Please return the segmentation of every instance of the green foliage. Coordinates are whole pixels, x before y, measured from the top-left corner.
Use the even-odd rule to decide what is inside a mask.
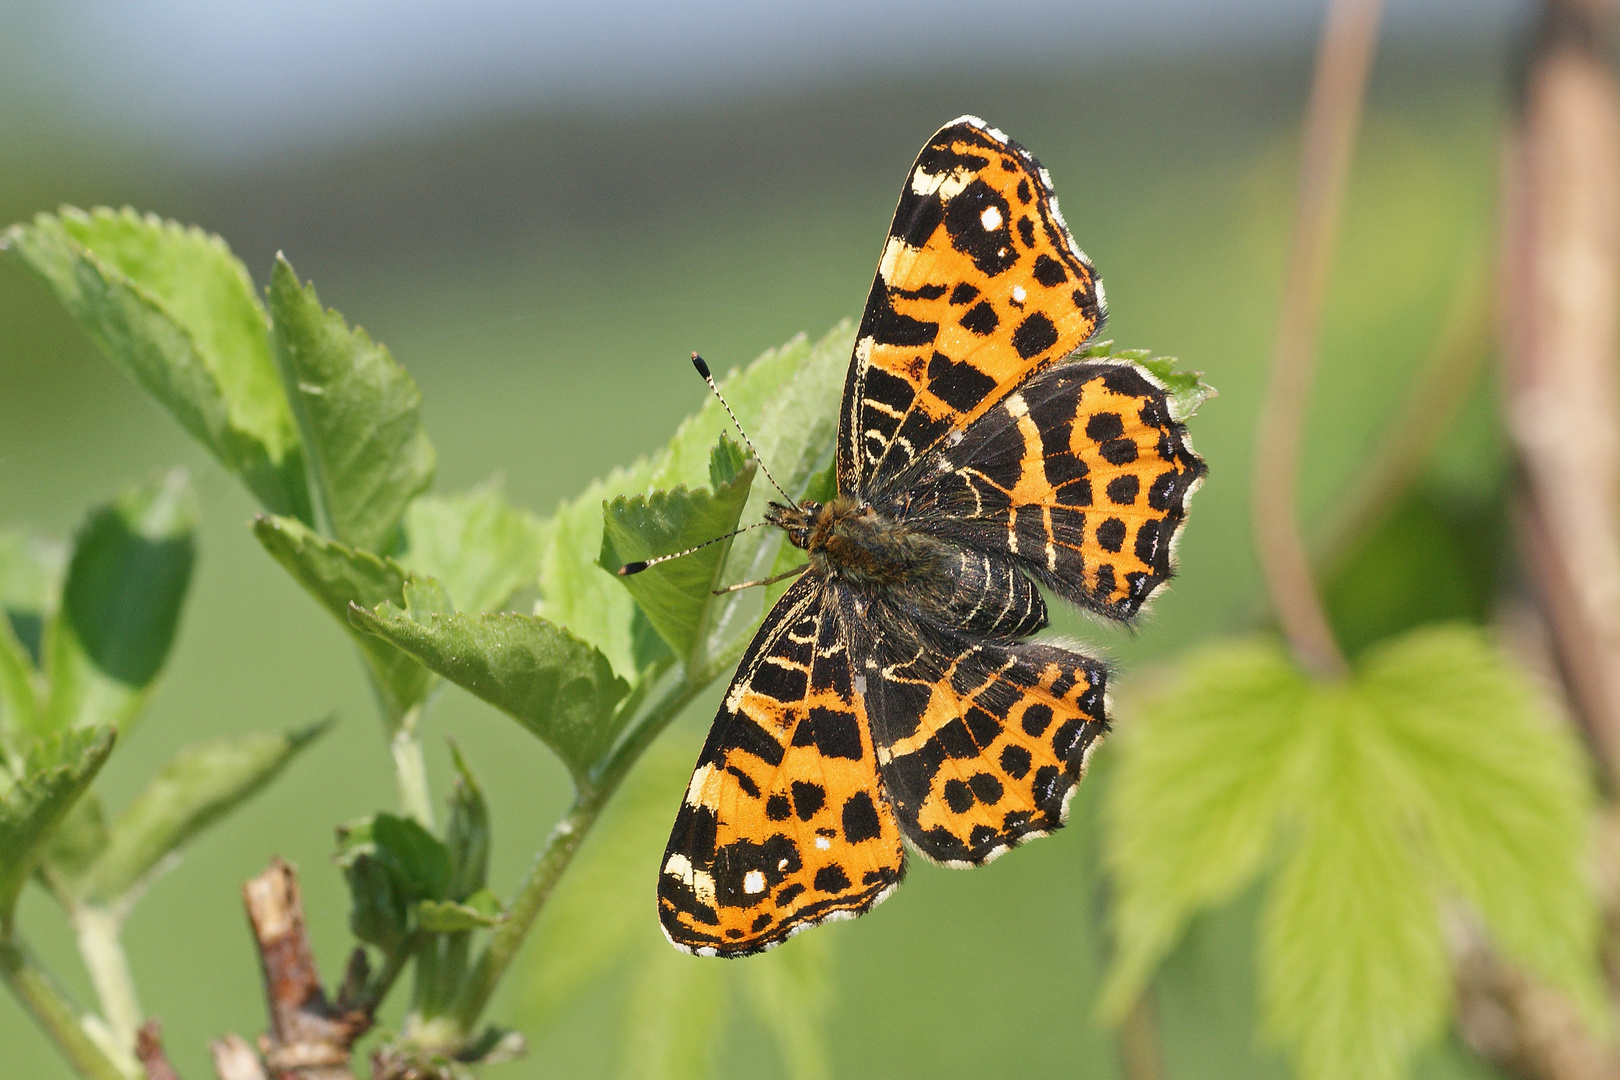
[[[495,925],[500,919],[500,902],[493,892],[485,888],[460,901],[441,901],[425,900],[418,903],[416,910],[418,924],[422,930],[432,933],[459,933]]]
[[[714,595],[733,541],[725,535],[736,529],[757,468],[752,462],[743,463],[734,444],[723,438],[712,451],[711,474],[721,478],[714,490],[677,488],[628,499],[621,497],[606,506],[600,566],[611,574],[627,563],[704,545],[690,554],[660,563],[622,580],[645,617],[691,672],[707,672],[713,664],[712,618],[726,597]]]
[[[349,610],[354,625],[411,654],[423,664],[510,715],[547,744],[568,765],[582,790],[591,786],[590,772],[611,748],[628,715],[614,709],[631,687],[614,673],[605,656],[566,630],[540,617],[509,613],[479,615],[408,611],[388,602],[369,610],[356,605]]]
[[[637,663],[633,627],[636,605],[621,580],[601,571],[604,527],[603,506],[615,499],[707,484],[715,445],[730,423],[718,401],[710,399],[681,425],[665,449],[591,484],[582,495],[561,505],[548,522],[539,582],[541,600],[537,612],[600,649],[624,679],[641,679],[644,666]],[[790,491],[802,491],[812,474],[828,462],[836,434],[837,405],[853,339],[853,326],[844,322],[812,345],[802,336],[763,355],[719,384],[772,472]],[[710,615],[715,645],[707,651],[715,659],[740,649],[764,612],[758,590],[744,590],[721,599]],[[780,530],[762,529],[743,534],[732,542],[724,573],[727,582],[765,577],[781,542]],[[781,497],[768,487],[751,491],[740,518],[758,521],[768,500]]]
[[[451,751],[457,775],[449,800],[450,811],[445,830],[445,842],[451,857],[452,875],[447,896],[459,902],[485,890],[491,841],[489,812],[483,794],[459,749],[452,742]]]
[[[1289,1051],[1303,1080],[1350,1075],[1393,1078],[1405,1075],[1415,1050],[1433,1041],[1450,1009],[1451,983],[1441,919],[1449,904],[1461,899],[1504,953],[1573,996],[1591,1019],[1601,1017],[1602,992],[1594,968],[1598,920],[1582,871],[1591,796],[1573,741],[1543,716],[1524,677],[1474,630],[1451,626],[1418,630],[1368,651],[1349,683],[1313,684],[1271,643],[1250,643],[1209,648],[1186,664],[1178,686],[1146,708],[1119,741],[1110,800],[1109,860],[1120,888],[1112,915],[1119,949],[1104,1000],[1105,1012],[1120,1018],[1193,913],[1229,899],[1265,871],[1271,872],[1264,909],[1259,969],[1265,1027]]]
[[[155,484],[129,489],[113,503],[93,511],[76,536],[57,614],[46,630],[45,657],[51,703],[39,719],[42,731],[76,726],[125,725],[142,708],[172,645],[195,555],[193,535],[196,508],[185,473],[176,470]]]
[[[16,771],[0,770],[0,940],[10,936],[16,902],[22,887],[44,853],[53,832],[87,789],[111,752],[116,737],[113,728],[67,730],[35,741],[24,760],[12,767]]]
[[[44,628],[53,621],[59,607],[61,582],[67,557],[66,545],[46,543],[14,532],[0,531],[0,620],[0,753],[21,754],[25,734],[37,730],[39,711],[48,698],[49,688],[42,670]]]
[[[323,309],[312,285],[300,287],[292,266],[278,255],[268,292],[275,353],[308,458],[311,480],[323,521],[333,537],[355,548],[384,552],[408,503],[431,483],[437,456],[420,423],[420,391],[383,345],[373,343],[363,329],[350,329],[338,312]]]
[[[405,547],[395,555],[400,565],[415,575],[435,578],[442,583],[458,611],[491,611],[498,610],[521,588],[533,582],[539,570],[542,553],[542,525],[534,516],[507,503],[498,481],[491,481],[460,495],[444,498],[423,495],[410,503],[404,521]]]
[[[372,683],[390,725],[398,725],[412,709],[420,705],[434,685],[433,675],[407,653],[371,635],[356,630],[349,624],[349,604],[371,607],[384,603],[405,605],[407,584],[418,581],[394,560],[323,538],[295,519],[261,516],[254,521],[254,534],[265,548],[354,637],[367,664]]]
[[[52,866],[71,871],[60,878],[74,900],[104,905],[121,904],[194,837],[262,789],[302,750],[327,730],[327,722],[298,731],[227,736],[182,749],[148,783],[105,832],[101,845],[95,845],[94,833],[82,834],[69,857],[59,859],[53,847]]]
[[[266,317],[245,270],[219,237],[131,211],[63,209],[59,214],[39,214],[31,224],[13,226],[4,233],[5,247],[42,279],[106,355],[170,411],[180,424],[243,480],[267,510],[312,521],[300,440],[270,352]]]

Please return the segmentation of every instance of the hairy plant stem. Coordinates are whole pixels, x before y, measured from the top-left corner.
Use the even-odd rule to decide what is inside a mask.
[[[390,739],[390,751],[394,762],[396,786],[402,812],[430,830],[433,826],[431,795],[426,772],[425,759],[418,729],[423,710],[423,705],[417,705],[406,712],[399,722]]]
[[[713,677],[692,678],[665,672],[671,684],[641,707],[641,716],[629,726],[629,734],[597,769],[579,785],[574,803],[553,830],[488,943],[462,987],[451,1013],[460,1036],[470,1035],[508,967],[516,959],[525,938],[583,840],[634,763],[664,729]]]
[[[1332,0],[1321,39],[1305,129],[1297,204],[1270,383],[1258,418],[1252,511],[1262,570],[1278,621],[1299,664],[1319,678],[1342,678],[1349,669],[1333,635],[1314,582],[1299,527],[1295,505],[1303,427],[1317,349],[1321,318],[1352,153],[1380,19],[1382,0]]]
[[[20,1003],[78,1073],[89,1080],[130,1080],[130,1076],[120,1069],[86,1031],[77,1012],[20,939],[12,936],[0,939],[0,973]]]
[[[75,932],[79,952],[89,974],[101,1008],[101,1013],[117,1046],[128,1054],[134,1054],[137,1034],[145,1019],[129,967],[126,953],[120,941],[121,919],[118,913],[98,905],[76,904],[69,909],[69,917]]]

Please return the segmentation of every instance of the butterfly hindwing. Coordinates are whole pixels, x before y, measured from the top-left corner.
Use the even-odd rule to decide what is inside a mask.
[[[704,954],[740,956],[770,948],[798,930],[826,919],[858,915],[886,896],[903,876],[903,852],[896,820],[881,792],[874,749],[862,701],[853,689],[847,643],[835,592],[806,574],[777,602],[746,652],[715,721],[678,815],[658,881],[660,917],[667,936],[680,948]]]
[[[837,452],[839,491],[857,495],[904,469],[953,430],[967,426],[1029,374],[1066,356],[1095,333],[1106,317],[1101,283],[1059,213],[1048,175],[1024,149],[976,117],[962,117],[938,131],[920,153],[907,178],[867,302],[845,386]]]
[[[978,865],[1029,838],[1045,835],[1063,825],[1070,793],[1081,778],[1089,752],[1106,729],[1106,671],[1101,663],[1052,645],[976,639],[879,620],[880,629],[867,666],[868,708],[886,791],[906,837],[930,859],[951,865]]]
[[[1095,360],[1060,364],[1042,371],[1003,399],[965,431],[896,480],[906,494],[908,519],[931,533],[982,550],[1011,556],[1020,566],[1068,600],[1114,618],[1130,619],[1173,574],[1173,544],[1206,467],[1192,451],[1185,427],[1172,418],[1165,389],[1137,365],[1117,361]]]

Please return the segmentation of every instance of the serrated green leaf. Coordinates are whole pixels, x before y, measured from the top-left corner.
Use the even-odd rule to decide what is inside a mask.
[[[115,905],[147,881],[155,869],[212,824],[253,796],[275,777],[297,753],[329,729],[329,721],[299,731],[226,736],[182,749],[150,781],[108,829],[106,846],[72,887],[75,895],[94,904]]]
[[[591,485],[580,497],[564,503],[546,524],[545,557],[539,577],[541,597],[536,613],[564,627],[604,652],[620,675],[633,680],[641,674],[631,645],[635,604],[616,579],[599,568],[603,531],[602,505],[615,499],[707,483],[711,448],[731,424],[719,402],[709,398],[698,412],[685,420],[665,449]],[[773,474],[791,491],[801,490],[811,474],[827,463],[836,434],[838,403],[853,341],[853,325],[845,321],[812,346],[802,335],[724,378],[719,384]],[[758,589],[730,594],[715,611],[713,657],[740,649],[764,611]],[[726,581],[739,581],[766,576],[762,571],[773,562],[782,536],[779,530],[759,528],[735,539],[727,562]],[[767,501],[781,496],[767,485],[756,485],[741,516],[745,523],[760,519]]]
[[[128,490],[113,503],[94,510],[76,535],[59,611],[46,630],[46,660],[51,699],[41,718],[41,730],[128,724],[139,711],[154,685],[174,638],[195,555],[193,532],[197,510],[185,472],[176,469],[158,482]]]
[[[420,423],[420,393],[414,381],[381,344],[374,343],[362,328],[350,328],[338,312],[322,308],[313,285],[300,286],[292,265],[278,255],[268,293],[275,355],[304,445],[316,497],[331,535],[352,547],[385,552],[408,503],[431,484],[437,456]]]
[[[487,888],[473,894],[463,901],[421,901],[416,906],[417,925],[424,931],[443,934],[462,933],[497,924],[501,918],[501,905],[494,893]]]
[[[405,547],[396,559],[411,572],[432,577],[442,582],[459,611],[497,611],[520,588],[532,582],[538,574],[543,555],[541,522],[528,512],[512,507],[506,500],[496,479],[460,495],[444,498],[425,496],[415,499],[407,509],[404,521]]]
[[[111,751],[117,734],[111,728],[69,730],[42,738],[31,747],[20,776],[0,788],[0,937],[9,936],[18,893],[45,851],[54,831],[87,789]]]
[[[677,488],[628,499],[618,498],[605,507],[601,567],[611,573],[627,563],[704,545],[690,554],[657,564],[640,573],[620,578],[651,624],[691,672],[707,671],[713,659],[705,653],[712,614],[724,598],[714,595],[732,539],[718,539],[735,530],[755,474],[755,465],[749,461],[725,485],[715,490]],[[716,447],[717,456],[726,457],[724,444]]]
[[[709,488],[716,489],[730,485],[745,467],[748,457],[742,446],[731,438],[728,433],[722,432],[717,442],[711,450],[709,465]]]
[[[370,608],[382,603],[406,605],[405,585],[414,579],[395,561],[321,537],[298,521],[260,515],[253,524],[254,533],[266,550],[324,607],[341,622],[359,646],[374,688],[391,729],[399,724],[412,709],[423,701],[434,685],[434,676],[410,655],[372,635],[354,630],[347,615],[350,603]]]
[[[181,425],[243,480],[268,511],[310,520],[310,507],[300,440],[267,343],[268,325],[245,270],[219,237],[129,210],[85,212],[65,207],[58,215],[41,214],[30,224],[12,226],[5,234],[8,249],[45,281],[105,354],[170,411]]]
[[[452,742],[451,752],[457,775],[450,796],[450,813],[445,829],[445,842],[452,858],[452,880],[448,895],[452,900],[461,901],[485,889],[491,841],[489,813],[482,791],[458,747]]]
[[[354,606],[349,613],[355,625],[414,655],[429,668],[507,713],[547,744],[570,768],[578,785],[587,786],[590,771],[611,748],[627,716],[615,715],[615,707],[629,692],[628,683],[616,676],[605,656],[577,637],[541,618],[511,613],[482,614],[430,614],[417,618],[389,603],[370,610]]]
[[[1583,1005],[1590,1021],[1602,1031],[1605,999],[1597,967],[1598,914],[1582,869],[1593,797],[1569,732],[1542,716],[1523,674],[1470,627],[1424,628],[1371,649],[1346,683],[1315,683],[1298,673],[1280,647],[1270,643],[1208,649],[1186,665],[1179,686],[1151,707],[1117,744],[1107,840],[1119,889],[1114,909],[1119,949],[1104,1005],[1118,1018],[1191,913],[1227,898],[1275,861],[1278,869],[1266,892],[1259,971],[1265,1028],[1287,1049],[1302,1080],[1354,1075],[1391,1080],[1408,1075],[1414,1054],[1442,1031],[1451,1002],[1451,981],[1442,924],[1445,908],[1459,897],[1470,904],[1499,948]]]

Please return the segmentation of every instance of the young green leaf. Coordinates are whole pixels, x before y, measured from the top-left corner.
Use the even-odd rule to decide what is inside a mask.
[[[453,900],[461,901],[485,889],[491,840],[489,813],[481,790],[459,748],[452,742],[451,752],[457,775],[450,797],[450,813],[445,829],[445,842],[452,858],[452,881],[447,895]]]
[[[59,898],[72,900],[73,887],[85,871],[106,848],[108,838],[104,811],[97,793],[93,789],[80,798],[55,830],[42,860],[42,871],[53,891]]]
[[[507,503],[498,481],[491,481],[463,494],[446,498],[423,496],[409,503],[404,520],[405,547],[396,558],[408,571],[440,580],[459,611],[498,611],[517,590],[536,579],[543,555],[541,523],[532,515]]]
[[[406,603],[405,586],[414,579],[395,561],[321,537],[298,521],[260,515],[253,524],[254,533],[266,550],[324,607],[338,620],[356,641],[367,664],[369,674],[390,726],[399,725],[408,712],[424,700],[434,684],[434,676],[410,655],[372,635],[355,630],[347,618],[350,603],[371,607],[385,602],[401,606]]]
[[[51,694],[42,727],[51,731],[76,726],[126,725],[137,714],[153,687],[174,638],[195,555],[193,532],[197,508],[185,473],[176,469],[158,482],[128,490],[113,503],[94,510],[76,536],[59,609],[46,634],[46,660]]]
[[[300,287],[292,265],[278,255],[268,293],[275,353],[304,445],[317,498],[331,535],[352,547],[385,552],[407,504],[431,483],[437,456],[420,423],[420,392],[412,379],[383,346],[372,341],[362,328],[350,329],[338,312],[323,309],[312,285]]]
[[[627,563],[704,545],[688,555],[658,563],[642,572],[621,579],[651,624],[690,671],[705,671],[712,659],[705,654],[712,613],[720,599],[714,595],[731,541],[723,538],[736,527],[755,474],[756,464],[748,462],[717,490],[676,488],[630,499],[620,498],[605,506],[601,567],[613,573]],[[722,472],[728,450],[723,442],[715,448]]]
[[[590,771],[611,748],[627,716],[615,714],[615,706],[629,693],[628,683],[616,676],[606,657],[586,643],[542,618],[511,613],[414,615],[386,602],[369,611],[356,605],[349,610],[354,624],[418,658],[424,665],[510,715],[547,744],[571,768],[577,784],[588,786]]]
[[[5,246],[43,279],[106,355],[171,412],[181,425],[241,479],[270,512],[311,520],[300,439],[269,348],[266,319],[245,269],[218,237],[126,209],[85,212],[65,207],[58,215],[41,214],[30,224],[13,226],[4,234]]]
[[[69,730],[42,738],[32,746],[20,775],[15,780],[0,775],[0,939],[9,935],[18,894],[44,852],[54,832],[86,790],[111,751],[116,735],[112,728]]]
[[[106,846],[71,886],[77,898],[101,905],[115,905],[149,879],[165,860],[182,849],[191,839],[262,789],[304,748],[329,729],[329,721],[297,731],[226,736],[183,749],[156,774],[108,829]]]
[[[1115,1018],[1122,1015],[1193,912],[1229,898],[1273,862],[1278,866],[1265,897],[1259,971],[1265,1028],[1288,1049],[1303,1080],[1353,1075],[1392,1080],[1408,1074],[1413,1054],[1439,1034],[1452,1002],[1442,914],[1458,898],[1468,903],[1497,947],[1573,998],[1601,1029],[1604,998],[1596,967],[1598,915],[1582,870],[1592,796],[1570,733],[1541,715],[1526,679],[1472,628],[1442,625],[1413,632],[1368,651],[1351,681],[1341,684],[1312,683],[1272,643],[1219,647],[1187,663],[1179,686],[1145,710],[1116,746],[1108,857],[1119,886],[1114,918],[1119,947],[1104,1005]]]
[[[418,926],[426,932],[444,934],[462,933],[498,924],[501,917],[500,901],[487,887],[460,901],[439,901],[423,900],[415,908]]]

